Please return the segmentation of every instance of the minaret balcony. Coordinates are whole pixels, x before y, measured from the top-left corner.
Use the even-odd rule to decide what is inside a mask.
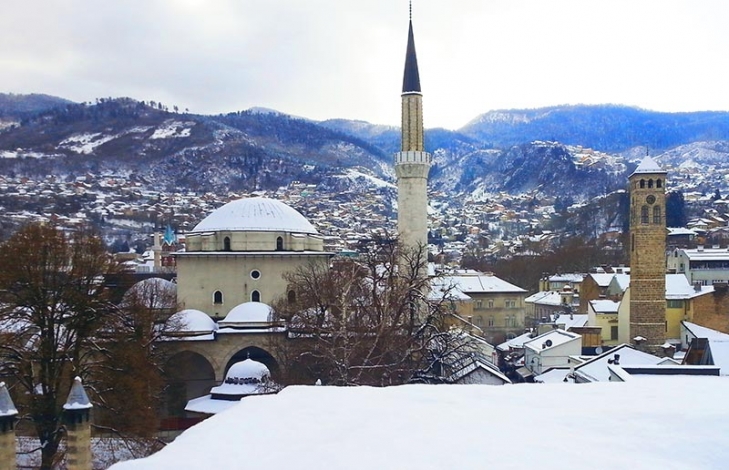
[[[422,151],[407,151],[403,152],[399,152],[395,154],[395,165],[404,164],[424,164],[430,166],[432,163],[432,158],[430,153]]]

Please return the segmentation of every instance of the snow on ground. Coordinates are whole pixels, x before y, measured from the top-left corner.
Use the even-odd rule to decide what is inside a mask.
[[[113,135],[103,136],[99,133],[86,133],[82,134],[78,134],[70,136],[59,143],[59,147],[65,147],[77,153],[84,154],[89,154],[93,152],[95,148],[118,137],[119,136]]]
[[[165,123],[156,129],[149,139],[175,138],[182,137],[186,137],[190,136],[191,130],[189,127],[184,127],[187,125],[194,125],[194,123],[185,123],[178,121],[166,121]]]
[[[114,470],[231,468],[372,470],[377,469],[537,469],[541,470],[602,469],[725,469],[729,458],[729,407],[725,406],[729,390],[729,379],[716,377],[673,377],[622,383],[519,385],[498,387],[473,385],[455,386],[414,385],[384,388],[288,387],[277,395],[244,398],[239,404],[189,429],[159,453],[144,459],[116,464]]]
[[[347,177],[353,181],[357,181],[359,179],[364,179],[370,184],[376,187],[380,188],[385,187],[396,188],[396,185],[381,179],[361,172],[354,169],[347,169],[344,176]]]

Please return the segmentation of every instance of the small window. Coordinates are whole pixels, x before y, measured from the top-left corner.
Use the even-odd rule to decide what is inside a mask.
[[[618,326],[611,326],[611,340],[617,340],[618,338]]]
[[[488,325],[489,327],[493,327],[494,325],[494,318],[495,317],[492,316],[488,317]]]
[[[483,301],[481,300],[477,300],[476,303],[476,308],[478,309],[482,309],[483,307]]]
[[[648,224],[649,222],[649,210],[648,206],[642,206],[641,209],[641,223],[644,224]]]
[[[224,251],[231,251],[231,242],[230,237],[225,237],[224,240]]]
[[[658,205],[653,208],[653,224],[661,224],[661,209]]]
[[[661,179],[657,179],[656,182],[656,187],[658,188],[662,188],[662,181]]]
[[[223,304],[223,293],[220,291],[215,291],[213,295],[213,303],[216,304]]]
[[[640,188],[645,188],[645,180],[643,179],[641,179],[639,184]]]
[[[260,292],[256,290],[254,290],[251,294],[251,301],[254,302],[260,302]]]
[[[284,249],[283,237],[278,237],[276,241],[276,251],[283,251]]]
[[[494,308],[494,301],[493,299],[489,299],[488,302],[488,308]]]
[[[296,301],[296,294],[294,290],[289,290],[287,296],[287,300],[289,304],[294,304]]]
[[[475,324],[480,327],[483,326],[483,320],[482,316],[476,316],[475,319]]]
[[[653,183],[655,182],[651,179],[649,179],[648,182],[648,188],[653,188]]]
[[[255,280],[259,279],[261,276],[261,275],[260,271],[256,270],[252,270],[250,273],[250,277]]]

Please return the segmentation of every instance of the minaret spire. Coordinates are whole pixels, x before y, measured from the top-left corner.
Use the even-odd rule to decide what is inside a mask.
[[[424,150],[424,135],[422,97],[414,39],[412,17],[412,1],[410,3],[408,36],[401,99],[402,108],[401,151],[395,155],[395,167],[398,189],[398,231],[400,244],[406,257],[417,256],[421,276],[425,275],[425,265],[427,261],[427,244],[428,226],[427,209],[428,205],[427,194],[428,175],[431,164],[431,156]],[[402,263],[407,265],[412,263]]]

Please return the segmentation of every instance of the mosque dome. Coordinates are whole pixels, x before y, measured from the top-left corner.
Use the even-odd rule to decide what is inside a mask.
[[[173,326],[176,330],[174,333],[185,335],[210,334],[217,330],[217,324],[206,314],[200,310],[192,309],[185,309],[174,314],[170,319]]]
[[[220,321],[220,326],[231,326],[250,323],[268,323],[272,321],[272,308],[267,304],[260,302],[245,302],[234,307],[226,316],[224,320]]]
[[[316,230],[304,216],[291,207],[279,201],[261,197],[254,197],[241,199],[230,202],[215,210],[195,227],[191,232],[243,231],[287,232],[313,234],[319,234]]]
[[[263,382],[270,377],[270,371],[267,366],[260,362],[248,358],[231,366],[226,375],[226,383],[234,381],[241,383],[252,382]]]
[[[177,284],[168,280],[156,277],[152,277],[143,280],[133,285],[124,295],[123,302],[134,303],[142,303],[146,308],[155,309],[161,309],[173,307],[176,300]]]

